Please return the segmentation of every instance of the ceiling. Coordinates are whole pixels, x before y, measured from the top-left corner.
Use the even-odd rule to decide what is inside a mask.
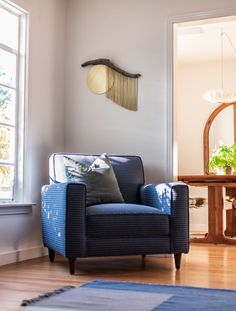
[[[221,61],[221,33],[224,32],[223,39],[223,55],[224,59],[236,59],[236,16],[229,16],[231,17],[217,18],[211,19],[194,22],[190,22],[180,23],[175,25],[177,60],[181,62],[191,62],[217,60]]]

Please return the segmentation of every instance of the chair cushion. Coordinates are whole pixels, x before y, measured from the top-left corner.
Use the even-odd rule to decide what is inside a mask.
[[[65,170],[68,181],[74,181],[79,182],[85,184],[87,189],[86,198],[86,204],[89,205],[100,203],[107,203],[105,202],[113,203],[113,202],[117,203],[124,202],[116,177],[111,164],[105,153],[99,157],[90,165],[85,163],[77,162],[72,159],[68,157],[64,156],[64,160]]]
[[[145,238],[169,235],[169,216],[160,212],[155,208],[144,205],[120,203],[122,204],[101,204],[88,206],[86,211],[87,215],[87,235],[88,239],[100,239],[104,238],[108,239],[133,238]]]

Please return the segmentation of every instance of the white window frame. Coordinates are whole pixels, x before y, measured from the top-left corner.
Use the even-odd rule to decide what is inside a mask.
[[[25,114],[27,103],[27,63],[28,41],[28,13],[24,10],[20,8],[13,3],[9,1],[4,0],[0,0],[0,7],[8,12],[17,16],[19,20],[18,29],[18,48],[19,49],[15,50],[10,47],[5,45],[0,42],[0,48],[15,55],[16,55],[16,83],[15,87],[10,87],[0,83],[0,85],[15,90],[15,96],[16,94],[15,103],[16,107],[15,112],[16,115],[14,127],[15,129],[15,143],[14,168],[14,177],[13,196],[13,200],[6,200],[0,197],[0,204],[5,203],[13,202],[14,203],[22,203],[26,201],[25,193],[24,188],[25,180],[24,167],[25,145],[25,123],[26,121]],[[4,123],[0,123],[1,125]],[[4,162],[0,162],[0,164]]]

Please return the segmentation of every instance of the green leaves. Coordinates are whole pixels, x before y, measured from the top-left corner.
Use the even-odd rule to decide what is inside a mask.
[[[224,145],[226,144],[221,144],[216,148],[215,148],[209,161],[209,167],[211,171],[217,174],[221,173],[226,174],[227,174],[229,168],[233,169],[235,172],[236,168],[236,143],[235,143],[230,146]]]

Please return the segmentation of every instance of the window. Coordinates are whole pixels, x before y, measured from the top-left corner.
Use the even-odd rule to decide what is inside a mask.
[[[26,53],[26,13],[5,1],[0,0],[0,202],[7,201],[11,201],[18,202],[24,198],[23,191],[23,177],[24,133],[25,82]]]

